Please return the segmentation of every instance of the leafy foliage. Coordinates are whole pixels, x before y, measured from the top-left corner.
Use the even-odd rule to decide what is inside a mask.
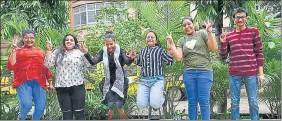
[[[265,103],[270,110],[271,114],[271,115],[268,117],[273,119],[275,116],[279,116],[275,118],[281,119],[281,76],[276,74],[277,73],[272,73],[268,75],[265,74],[266,79],[263,86],[263,92],[260,94],[259,99],[261,101],[265,102]]]
[[[47,92],[46,98],[47,96],[46,103],[46,114],[43,116],[42,117],[43,120],[61,120],[62,118],[62,114],[59,103],[57,98],[57,94],[54,92],[49,92],[48,94]]]
[[[18,116],[19,108],[17,105],[18,102],[14,102],[18,100],[16,100],[14,95],[6,95],[2,93],[0,95],[1,99],[1,103],[0,104],[1,110],[0,115],[1,113],[0,119],[3,120],[16,120]]]
[[[271,62],[274,58],[274,60],[281,61],[281,33],[280,35],[278,34],[268,34],[263,37],[265,38],[262,38],[263,44],[264,61],[265,62]],[[277,70],[278,73],[281,70]]]
[[[69,6],[68,1],[60,1],[52,0],[48,1],[44,0],[35,1],[9,0],[2,0],[1,3],[1,24],[1,29],[1,40],[10,41],[15,33],[22,34],[22,31],[26,29],[30,29],[35,31],[36,35],[39,35],[39,37],[36,37],[36,44],[44,49],[45,41],[47,36],[54,40],[61,38],[68,28],[69,18],[68,10],[69,12]],[[61,32],[62,34],[57,35]]]
[[[280,26],[281,22],[281,18],[275,18],[275,16],[269,14],[266,9],[260,10],[262,11],[255,12],[255,10],[253,9],[249,9],[248,14],[248,25],[250,25],[259,29],[261,38],[264,38],[264,36],[269,34],[273,33],[276,28]]]
[[[226,101],[228,95],[227,91],[229,88],[229,78],[228,69],[228,65],[222,63],[218,61],[214,63],[213,64],[213,83],[211,90],[211,92],[210,96],[211,96],[210,100],[211,108],[210,108],[212,113],[213,111],[214,113],[213,108],[216,103],[221,104],[226,103],[227,99]],[[223,110],[225,109],[220,109]],[[221,111],[224,112],[226,111]]]

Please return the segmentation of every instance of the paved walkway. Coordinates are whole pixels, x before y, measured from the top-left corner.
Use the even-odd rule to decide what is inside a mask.
[[[249,114],[249,106],[247,97],[241,97],[240,102],[240,113],[243,114]],[[183,111],[185,108],[185,113],[188,113],[188,101],[179,101],[181,102],[176,102],[173,104],[177,105],[176,107],[176,111],[177,110]],[[266,106],[264,102],[257,101],[259,102],[259,113],[262,114],[269,114],[270,112],[269,108]],[[136,110],[136,111],[131,114],[133,115],[148,115],[148,109],[143,109],[145,110]],[[231,108],[230,107],[230,97],[227,101],[227,109]],[[216,105],[214,108],[215,113],[216,112],[218,107]],[[153,112],[152,114],[154,115],[159,112]]]
[[[240,113],[247,114],[249,113],[249,106],[247,97],[241,97],[240,102]],[[258,101],[259,105],[259,113],[263,114],[270,113],[270,111],[268,107],[266,106],[264,102],[262,102]],[[180,102],[176,108],[178,110],[182,111],[184,108],[186,111],[187,114],[188,112],[187,113],[188,105],[188,101],[180,101]],[[231,106],[231,102],[230,97],[227,101],[227,108],[228,110]],[[218,108],[216,105],[214,108],[215,113],[216,112]]]

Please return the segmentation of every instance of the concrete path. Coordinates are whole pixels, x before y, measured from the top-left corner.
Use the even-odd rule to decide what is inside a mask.
[[[247,97],[241,97],[240,102],[240,113],[247,114],[249,113],[249,106]],[[259,113],[263,114],[270,113],[270,111],[268,107],[266,106],[264,102],[262,102],[258,101],[259,105]],[[179,101],[181,102],[177,105],[176,109],[182,111],[184,108],[186,111],[187,114],[188,112],[187,113],[188,105],[188,101]],[[227,101],[227,108],[228,110],[231,106],[231,102],[230,97]],[[218,107],[216,105],[214,108],[214,111],[217,111]]]
[[[243,114],[249,114],[249,106],[247,97],[241,97],[240,102],[240,113]],[[178,106],[176,106],[176,110],[183,111],[185,108],[185,113],[188,113],[188,101],[178,101],[180,102],[176,102],[173,104]],[[268,108],[264,102],[257,101],[259,102],[259,113],[262,114],[269,114],[270,112],[269,108]],[[137,110],[133,112],[132,111],[132,115],[148,115],[148,109],[142,109],[144,110],[138,109],[140,110]],[[231,101],[230,103],[230,97],[227,101],[227,107],[228,109],[232,106],[230,106]],[[218,107],[216,105],[214,108],[215,113],[216,112]],[[156,115],[158,112],[153,111],[152,115]]]

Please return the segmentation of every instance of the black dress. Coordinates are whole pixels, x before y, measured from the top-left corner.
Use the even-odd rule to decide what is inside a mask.
[[[124,88],[123,95],[124,93],[124,98],[120,97],[117,93],[111,90],[112,87],[116,79],[116,75],[115,73],[116,69],[116,65],[114,61],[114,54],[112,53],[108,53],[109,66],[110,76],[110,88],[106,95],[105,99],[103,102],[103,104],[107,105],[110,102],[115,102],[120,101],[124,103],[127,96],[128,84],[128,80],[124,75]],[[100,50],[98,55],[94,57],[91,57],[89,53],[85,54],[85,56],[89,62],[93,65],[94,65],[102,61],[103,59],[103,50]],[[124,52],[123,49],[120,49],[120,52],[119,61],[122,67],[123,73],[124,71],[123,67],[125,64],[129,65],[133,62],[132,61]],[[104,77],[103,79],[99,86],[101,92],[102,92],[105,79]]]

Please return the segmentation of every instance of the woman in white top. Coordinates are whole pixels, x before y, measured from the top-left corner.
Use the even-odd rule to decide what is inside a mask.
[[[56,71],[56,79],[55,86],[60,107],[63,114],[63,120],[72,120],[74,115],[76,120],[84,120],[85,118],[84,114],[85,98],[85,90],[84,81],[85,83],[84,70],[85,66],[92,66],[85,57],[83,52],[79,48],[77,39],[74,35],[68,34],[63,38],[63,44],[57,48],[52,52],[52,45],[51,41],[47,41],[47,52],[45,62],[46,67],[55,67]]]

